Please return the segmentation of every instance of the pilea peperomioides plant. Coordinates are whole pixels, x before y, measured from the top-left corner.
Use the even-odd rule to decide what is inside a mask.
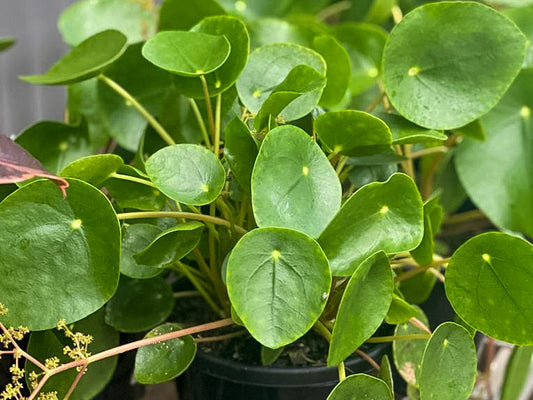
[[[344,361],[356,353],[369,358],[360,348],[365,343],[393,342],[393,360],[412,398],[465,400],[471,397],[476,379],[475,331],[517,346],[501,397],[509,400],[523,385],[522,370],[529,366],[533,341],[533,304],[529,299],[533,278],[533,248],[525,236],[533,233],[532,151],[533,147],[530,42],[518,27],[533,23],[533,8],[518,12],[500,0],[498,10],[476,2],[439,2],[414,6],[409,1],[315,2],[297,1],[249,2],[164,0],[160,8],[142,0],[87,0],[75,3],[60,16],[59,29],[72,50],[42,75],[22,76],[30,84],[68,86],[67,122],[40,122],[23,131],[15,141],[0,137],[0,183],[4,183],[0,208],[0,283],[2,356],[13,355],[12,381],[2,392],[2,399],[90,399],[102,390],[113,374],[117,354],[137,349],[134,378],[144,384],[164,382],[184,373],[195,357],[197,342],[227,339],[247,333],[262,345],[263,362],[272,364],[284,348],[313,330],[329,343],[326,365],[338,368],[339,382],[327,399],[392,399],[396,390],[388,357],[384,357],[378,378],[367,374],[346,375]],[[444,223],[485,216],[502,232],[486,232],[465,241],[448,259],[435,237]],[[440,278],[458,318],[431,331],[424,312],[414,305],[424,302]],[[185,328],[175,307],[187,296],[198,296],[219,320]],[[118,332],[147,333],[144,339],[119,346]],[[468,196],[478,209],[453,216]],[[389,336],[373,336],[384,323],[397,326]],[[191,335],[231,326],[223,335],[198,337]],[[28,330],[32,332],[26,348],[17,343]],[[24,377],[32,394],[23,398]],[[0,49],[12,43],[0,39]]]

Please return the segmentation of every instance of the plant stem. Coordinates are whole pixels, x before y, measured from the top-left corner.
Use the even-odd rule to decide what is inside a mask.
[[[139,112],[148,122],[160,136],[168,145],[173,145],[176,143],[169,134],[163,127],[141,104],[128,92],[121,86],[116,82],[110,78],[102,74],[97,77],[105,83],[121,96]]]
[[[0,328],[4,334],[10,341],[16,351],[13,354],[17,353],[31,362],[36,366],[42,370],[44,371],[48,371],[48,368],[38,360],[36,359],[32,356],[24,351],[13,338],[6,327],[1,323],[0,324]]]
[[[414,167],[413,160],[411,156],[411,149],[412,145],[408,144],[407,144],[403,146],[403,153],[407,158],[408,159],[404,161],[404,168],[407,174],[414,180],[416,180],[415,172]]]
[[[155,218],[182,218],[201,221],[223,226],[234,229],[237,233],[244,234],[247,232],[244,228],[233,224],[231,222],[218,217],[207,215],[187,212],[171,211],[142,211],[140,212],[130,212],[117,214],[117,218],[120,220],[134,219]]]
[[[175,299],[184,298],[196,297],[201,295],[198,291],[194,290],[189,290],[191,291],[184,291],[176,292],[172,295]]]
[[[76,376],[75,380],[74,380],[69,389],[63,400],[68,400],[74,391],[79,382],[85,373],[87,366],[85,365],[83,366],[82,366],[80,370]]]
[[[208,148],[212,147],[211,146],[211,143],[210,138],[208,133],[200,111],[194,99],[189,99],[189,100],[191,108],[196,118],[203,137],[205,143]]]
[[[337,365],[339,380],[340,382],[344,381],[346,378],[346,373],[345,366],[343,361],[342,361]]]
[[[382,92],[379,96],[374,99],[364,111],[367,113],[369,113],[373,111],[382,101],[385,95],[385,92]]]
[[[216,271],[216,265],[217,267],[216,258],[216,254],[215,239],[211,231],[210,230],[208,239],[209,253],[209,263],[211,271]],[[216,208],[215,203],[211,203],[210,206],[210,214],[213,218],[214,217],[216,210]]]
[[[219,157],[220,147],[221,125],[221,105],[222,95],[218,94],[216,98],[215,119],[215,127],[213,151],[217,158]]]
[[[245,330],[241,330],[236,332],[230,333],[223,335],[206,337],[196,338],[194,339],[197,343],[221,341],[241,336],[247,333],[247,331]]]
[[[336,171],[337,175],[340,175],[342,170],[344,167],[347,161],[348,161],[348,157],[346,156],[341,156],[336,167]]]
[[[431,332],[428,327],[424,324],[420,320],[415,317],[412,317],[409,321],[412,325],[424,331],[429,334],[431,334]]]
[[[482,219],[486,218],[485,214],[479,210],[473,210],[462,213],[453,215],[446,217],[443,221],[443,225],[447,225],[458,224],[475,220]]]
[[[380,371],[380,365],[374,360],[366,353],[361,350],[357,349],[356,352],[359,356],[368,362],[376,371]]]
[[[123,174],[115,173],[111,173],[110,177],[114,178],[133,182],[141,184],[157,189],[157,188],[151,181],[144,179],[136,177]]]
[[[333,4],[325,8],[319,12],[316,16],[317,20],[322,22],[331,17],[351,8],[353,2],[344,0],[346,1],[341,1]]]
[[[377,337],[372,337],[367,340],[366,343],[385,343],[402,340],[422,340],[429,339],[431,335],[427,334],[412,334],[408,335],[389,336]]]
[[[329,344],[331,341],[332,335],[330,331],[322,322],[318,320],[313,326],[313,329],[319,334],[324,337],[327,341]],[[339,380],[341,382],[346,378],[346,374],[344,362],[341,362],[337,365]]]
[[[208,118],[208,122],[213,140],[215,135],[215,125],[212,106],[209,91],[208,85],[204,75],[200,75],[199,77],[201,81],[204,94],[204,96],[206,107]]]
[[[410,159],[414,159],[422,157],[428,155],[438,153],[446,153],[449,149],[448,147],[444,146],[436,146],[438,147],[433,147],[417,151],[410,154],[409,157]]]

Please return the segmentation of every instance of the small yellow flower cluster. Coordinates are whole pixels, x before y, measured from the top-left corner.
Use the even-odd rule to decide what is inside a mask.
[[[12,375],[12,383],[7,384],[4,389],[4,390],[0,395],[0,399],[2,400],[19,399],[23,399],[21,392],[23,385],[20,381],[24,376],[24,370],[19,368],[18,365],[15,364],[10,367],[9,371]]]
[[[26,327],[20,326],[16,329],[12,327],[8,328],[6,333],[0,334],[0,342],[6,349],[11,343],[11,339],[17,340],[21,340],[23,339],[25,335],[29,333],[29,329]]]
[[[67,325],[65,320],[60,320],[57,325],[57,329],[63,331],[66,337],[70,338],[72,341],[74,346],[65,346],[63,349],[63,353],[69,357],[74,360],[78,360],[87,358],[92,354],[88,351],[88,347],[93,341],[93,337],[90,335],[85,335],[79,332],[73,332]]]
[[[53,369],[59,366],[60,362],[59,358],[55,356],[53,357],[51,357],[45,360],[45,367],[48,369]]]
[[[6,315],[8,313],[8,309],[4,304],[0,303],[0,316],[2,315]]]
[[[40,393],[38,397],[37,396],[37,400],[59,400],[57,396],[57,392],[51,392],[47,393]]]

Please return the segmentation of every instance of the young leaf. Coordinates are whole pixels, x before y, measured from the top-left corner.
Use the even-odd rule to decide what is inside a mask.
[[[418,314],[418,310],[407,302],[401,297],[394,293],[393,292],[392,301],[386,317],[386,322],[393,325],[402,324],[408,322],[412,317],[416,317]]]
[[[384,252],[379,252],[364,261],[354,272],[346,288],[340,304],[332,334],[327,362],[328,366],[334,366],[343,361],[368,339],[381,325],[391,304],[394,285],[392,272],[388,258]]]
[[[82,157],[91,155],[92,151],[89,144],[88,129],[86,121],[82,120],[79,125],[69,125],[53,121],[42,121],[26,129],[16,138],[16,142],[28,151],[44,165],[49,170],[57,173],[72,161]]]
[[[143,56],[155,65],[175,74],[187,77],[195,77],[208,74],[220,67],[227,59],[230,53],[231,49],[230,43],[224,36],[207,34],[198,32],[176,31],[164,31],[159,33],[144,44],[142,51]]]
[[[453,132],[462,136],[478,140],[479,141],[484,141],[486,138],[485,128],[484,127],[479,119],[478,119],[462,127],[453,130]]]
[[[47,171],[43,165],[23,148],[4,135],[0,134],[0,184],[4,184],[20,182],[36,177],[43,177],[52,180],[60,189],[64,196],[66,196],[66,189],[70,185],[66,180]]]
[[[419,304],[425,301],[430,295],[435,285],[437,278],[431,271],[426,271],[401,282],[400,281],[399,288],[406,301],[412,304]]]
[[[392,369],[391,364],[389,360],[388,354],[384,354],[381,360],[380,369],[378,373],[378,378],[383,380],[387,385],[392,394],[393,392],[394,394],[394,389]]]
[[[392,393],[386,383],[382,380],[366,374],[355,374],[349,376],[335,387],[326,400],[365,400],[370,399],[389,400],[393,400]]]
[[[156,186],[166,195],[174,200],[184,204],[197,205],[209,204],[216,199],[222,190],[225,182],[225,172],[223,166],[215,155],[204,147],[197,145],[180,144],[166,147],[153,154],[145,163],[146,172]]]
[[[476,377],[477,367],[476,349],[472,338],[466,329],[459,325],[452,322],[447,322],[440,325],[435,331],[428,342],[423,356],[419,379],[420,395],[421,400],[467,400],[472,392]]]
[[[252,172],[258,152],[257,146],[247,126],[236,116],[227,125],[224,132],[225,141],[224,154],[232,172],[242,188],[250,193],[251,180]]]
[[[443,216],[443,210],[438,202],[439,198],[432,198],[424,203],[424,235],[422,241],[418,247],[410,252],[419,265],[424,265],[430,264],[433,260],[434,246],[434,240],[433,238],[440,228]]]
[[[279,357],[285,348],[286,347],[282,347],[275,349],[271,349],[267,347],[263,346],[261,346],[261,355],[260,353],[261,361],[262,365],[267,366],[273,364]]]
[[[155,266],[181,259],[198,246],[205,225],[197,221],[192,221],[177,225],[162,232],[145,248],[141,251],[134,255],[135,260],[140,264]]]
[[[147,279],[158,275],[163,272],[162,265],[152,266],[140,264],[135,260],[134,255],[149,245],[162,230],[157,226],[149,224],[134,224],[132,225],[124,224],[122,228],[122,238],[121,255],[120,270],[122,274],[134,279]]]
[[[331,283],[331,276],[327,260],[320,246],[310,237],[302,233],[287,228],[257,228],[243,236],[234,248],[229,258],[227,268],[227,285],[229,297],[236,312],[253,337],[265,346],[275,349],[295,341],[309,330],[323,311]]]
[[[4,261],[0,264],[2,302],[10,309],[9,314],[1,318],[3,323],[14,326],[25,325],[31,330],[43,330],[55,327],[60,319],[64,319],[69,323],[80,320],[98,309],[112,297],[117,287],[119,274],[120,230],[116,215],[106,196],[90,185],[77,180],[71,180],[65,199],[51,182],[39,180],[15,191],[0,203],[0,258]]]
[[[329,259],[333,276],[347,276],[352,274],[362,261],[377,251],[382,250],[388,253],[393,253],[410,250],[418,246],[423,236],[423,207],[420,195],[413,181],[407,176],[403,174],[394,174],[386,183],[372,183],[361,188],[346,202],[323,232],[318,240]]]
[[[494,338],[518,345],[533,345],[533,309],[530,299],[530,283],[533,278],[533,270],[529,267],[533,261],[533,246],[524,240],[504,233],[490,232],[473,237],[465,243],[454,253],[446,271],[445,287],[447,296],[458,315],[474,328]]]
[[[392,139],[390,129],[382,120],[362,111],[350,110],[344,110],[340,111],[331,111],[321,115],[315,120],[315,131],[322,141],[327,145],[330,150],[345,155],[352,156],[365,155],[373,153],[380,153],[389,148],[392,143]]]
[[[322,57],[314,51],[295,44],[281,43],[275,43],[258,48],[251,54],[248,62],[237,81],[237,90],[242,103],[253,113],[257,113],[261,107],[263,103],[277,86],[284,80],[292,69],[298,65],[306,65],[313,68],[324,76],[326,72],[326,66]],[[299,102],[303,102],[316,105],[322,93],[310,92],[306,95],[302,96],[291,104],[291,107],[299,107]],[[311,112],[314,106],[306,111],[306,113]]]
[[[70,329],[74,332],[79,332],[85,335],[91,335],[94,340],[89,346],[89,351],[93,354],[110,349],[119,345],[119,336],[117,331],[104,323],[104,308],[75,323]],[[87,370],[69,399],[76,400],[85,400],[94,397],[106,386],[113,376],[117,362],[117,357],[111,357],[92,364]],[[27,350],[34,357],[42,361],[51,357],[58,357],[61,363],[67,363],[73,360],[63,353],[63,347],[68,346],[73,347],[72,340],[66,337],[63,331],[53,330],[33,332],[30,337]],[[71,369],[51,377],[43,388],[45,392],[57,391],[57,396],[62,398],[66,395],[77,374],[76,369]],[[31,371],[40,374],[41,370],[27,360],[24,367],[27,383]]]
[[[174,379],[185,371],[193,361],[197,350],[196,343],[190,334],[189,335],[143,347],[138,350],[135,358],[134,375],[136,381],[142,384],[153,384],[165,382]],[[173,323],[166,323],[153,329],[146,334],[145,338],[149,338],[176,331],[183,329],[179,324]]]
[[[220,15],[205,18],[191,29],[192,32],[214,35],[223,36],[228,40],[231,47],[231,51],[227,59],[222,66],[212,73],[205,76],[210,96],[214,96],[228,90],[235,82],[248,61],[249,47],[249,36],[245,25],[243,21],[232,16]],[[192,78],[176,76],[174,80],[174,84],[178,91],[185,96],[196,98],[204,98],[204,93],[201,81],[197,78]]]
[[[224,8],[219,5],[217,1],[213,0],[195,0],[194,7],[186,0],[163,0],[159,14],[159,31],[172,30],[188,30],[205,18],[211,16],[222,15],[226,14]]]
[[[452,129],[460,127],[476,119],[491,109],[503,95],[519,72],[525,56],[526,39],[516,26],[492,8],[473,2],[445,2],[427,4],[417,8],[407,15],[391,32],[383,53],[383,77],[387,95],[399,113],[409,120],[421,126],[433,129]]]
[[[143,6],[142,3],[122,0],[85,0],[76,2],[64,10],[58,20],[58,27],[64,41],[71,46],[76,46],[84,40],[101,31],[107,29],[115,29],[127,36],[128,44],[131,44],[143,41],[150,37],[155,33],[156,23],[155,13],[151,12],[148,8]]]
[[[432,143],[440,141],[444,141],[448,138],[442,131],[432,130],[421,127],[409,121],[398,115],[389,113],[377,113],[377,116],[385,122],[389,127],[392,134],[392,144],[406,144],[425,143],[427,142]]]
[[[326,78],[327,76],[327,84],[319,101],[320,106],[329,108],[336,105],[342,101],[346,92],[349,87],[351,78],[351,63],[349,55],[339,42],[333,36],[325,35],[314,37],[313,44],[314,49],[325,59],[327,67]]]
[[[119,58],[127,48],[127,39],[121,32],[114,30],[107,30],[96,34],[85,40],[74,48],[66,55],[51,67],[46,74],[25,76],[19,78],[32,84],[49,85],[65,85],[86,80],[96,76],[103,72],[106,68]]]
[[[533,117],[532,113],[533,101],[530,94],[533,89],[533,70],[525,69],[518,76],[509,90],[497,106],[481,119],[486,132],[486,140],[482,142],[468,138],[464,139],[458,147],[455,159],[455,165],[461,182],[474,203],[499,227],[533,235],[533,186],[530,181],[533,174]]]
[[[89,183],[94,186],[99,187],[103,185],[105,181],[123,165],[123,161],[121,157],[113,154],[103,154],[97,155],[89,156],[75,160],[65,167],[60,173],[62,177],[79,179]]]
[[[156,277],[149,279],[132,279],[125,277],[121,277],[121,281],[115,294],[106,307],[105,322],[121,332],[140,332],[151,328],[161,323],[166,320],[172,311],[175,302],[171,288],[167,282],[161,277]]]
[[[337,176],[331,165],[316,142],[302,130],[293,126],[286,125],[273,129],[264,140],[255,164],[252,176],[252,205],[257,224],[261,227],[270,226],[285,227],[301,231],[313,237],[318,237],[335,215],[341,204],[341,186]]]
[[[387,38],[387,34],[385,30],[380,27],[371,24],[347,22],[334,27],[332,30],[334,35],[347,51],[351,61],[351,80],[350,89],[352,95],[360,93],[372,86],[378,81],[381,70],[381,61],[383,49]]]
[[[533,346],[524,347],[516,346],[513,350],[506,367],[505,376],[501,392],[501,400],[518,400],[523,390],[531,369],[531,364],[533,353]]]
[[[394,341],[392,345],[393,349],[393,360],[397,370],[404,380],[411,386],[418,387],[418,377],[423,355],[428,339],[414,339],[412,340],[400,340]],[[426,334],[427,332],[410,323],[406,323],[396,326],[393,336],[398,336],[416,334]],[[417,318],[426,326],[428,326],[428,321],[426,316],[420,308],[416,307],[418,311]]]

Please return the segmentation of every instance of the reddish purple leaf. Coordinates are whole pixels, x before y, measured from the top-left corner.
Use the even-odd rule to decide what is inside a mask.
[[[52,174],[46,170],[44,166],[28,152],[19,145],[4,135],[0,134],[0,184],[12,183],[24,181],[36,177],[43,177],[52,180],[59,188],[62,192],[64,197],[66,197],[66,188],[70,185],[65,179]]]

